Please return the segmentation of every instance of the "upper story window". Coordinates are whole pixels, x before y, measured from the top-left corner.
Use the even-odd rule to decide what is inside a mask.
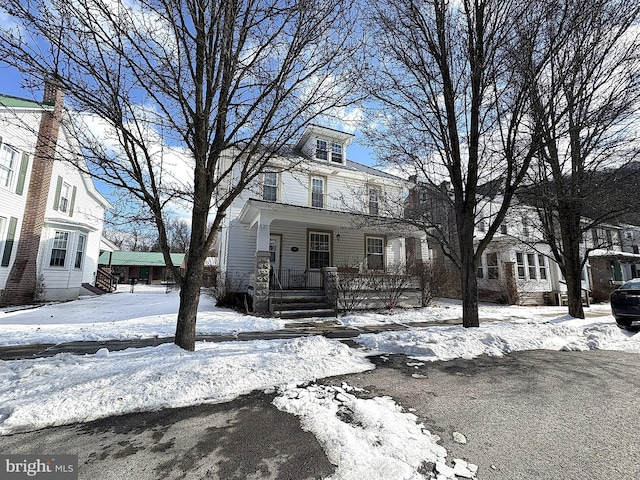
[[[334,141],[331,145],[331,161],[337,163],[343,163],[343,145],[335,142]]]
[[[380,193],[378,187],[369,187],[368,209],[369,215],[379,215],[379,201]]]
[[[325,161],[329,161],[340,164],[344,163],[343,144],[336,142],[331,142],[326,140],[320,139],[316,139],[316,145],[315,158],[321,160]]]
[[[263,189],[262,196],[263,200],[275,202],[278,198],[278,172],[265,172],[263,175]]]
[[[71,190],[71,185],[65,182],[64,182],[61,189],[59,204],[59,210],[63,212],[68,212],[70,206]]]
[[[73,214],[76,192],[77,191],[76,187],[64,181],[62,177],[58,176],[55,195],[53,209],[62,212],[72,216]]]
[[[327,142],[324,140],[317,139],[316,144],[316,153],[315,155],[317,159],[326,160],[328,159],[328,149]]]
[[[325,183],[324,178],[320,177],[311,177],[311,207],[324,208],[325,206]]]
[[[6,144],[3,144],[0,150],[0,186],[4,187],[11,188],[13,181],[16,164],[18,156],[18,152]]]

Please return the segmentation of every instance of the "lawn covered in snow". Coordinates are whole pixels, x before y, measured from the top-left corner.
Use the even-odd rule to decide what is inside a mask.
[[[278,391],[274,403],[278,408],[299,416],[304,427],[316,435],[330,460],[338,466],[333,479],[385,478],[426,478],[419,470],[424,461],[436,463],[440,478],[454,478],[454,474],[473,476],[476,466],[459,461],[453,467],[446,464],[446,452],[437,442],[437,437],[389,398],[359,399],[347,384],[339,388],[313,385],[316,378],[359,372],[374,368],[365,356],[376,353],[402,353],[421,360],[445,360],[483,355],[503,355],[517,350],[542,349],[567,350],[606,349],[640,352],[640,336],[617,328],[607,304],[589,307],[585,321],[569,318],[564,307],[513,307],[482,304],[480,310],[481,326],[472,330],[450,325],[412,328],[375,334],[362,334],[356,339],[364,348],[355,350],[337,341],[318,337],[249,342],[197,343],[195,352],[186,352],[171,344],[113,352],[103,349],[92,355],[61,354],[48,358],[0,362],[0,435],[133,412],[206,403],[222,403],[254,390]],[[0,343],[5,345],[168,336],[174,333],[179,294],[158,289],[136,287],[136,292],[83,298],[78,301],[0,313]],[[211,299],[201,297],[197,331],[202,334],[273,330],[284,327],[282,320],[247,316],[214,306]],[[369,313],[344,315],[339,322],[353,328],[390,323],[411,324],[428,321],[442,322],[462,317],[460,302],[442,300],[427,308],[382,314]],[[344,422],[346,410],[354,421]]]

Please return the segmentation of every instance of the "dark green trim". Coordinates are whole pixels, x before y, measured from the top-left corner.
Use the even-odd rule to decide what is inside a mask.
[[[73,216],[73,212],[75,203],[77,189],[76,186],[73,186],[71,198],[69,208],[69,212],[68,212],[70,217]]]
[[[58,176],[54,200],[53,209],[57,211],[59,208],[60,199],[63,180],[61,176]]]
[[[9,222],[9,226],[5,243],[4,250],[0,266],[7,267],[9,264],[15,238],[15,233],[17,225],[17,218],[11,217]]]
[[[23,194],[24,186],[26,181],[26,177],[29,159],[29,154],[23,153],[18,175],[18,178],[16,188],[16,194],[21,195]]]

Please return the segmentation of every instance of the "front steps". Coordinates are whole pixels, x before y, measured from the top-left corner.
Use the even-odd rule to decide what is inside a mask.
[[[315,317],[335,317],[335,311],[323,291],[305,290],[287,290],[280,292],[271,292],[270,297],[270,310],[273,316],[279,317],[283,319],[297,319]]]

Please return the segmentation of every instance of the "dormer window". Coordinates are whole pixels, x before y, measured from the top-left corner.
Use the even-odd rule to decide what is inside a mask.
[[[343,163],[343,148],[342,144],[333,142],[331,145],[331,161],[337,163]]]
[[[316,143],[316,153],[315,155],[317,159],[326,160],[328,159],[328,149],[327,142],[323,140],[318,139]]]

